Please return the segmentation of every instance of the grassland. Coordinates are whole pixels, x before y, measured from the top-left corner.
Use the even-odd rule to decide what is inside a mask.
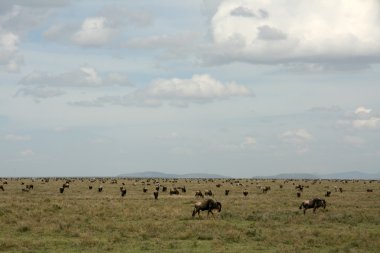
[[[96,181],[92,183],[87,179],[73,180],[63,194],[59,193],[59,188],[65,181],[51,179],[47,184],[39,179],[22,179],[14,180],[8,179],[4,191],[0,191],[0,251],[5,252],[380,252],[380,182],[358,181],[332,181],[324,180],[320,182],[305,181],[239,180],[243,187],[221,179],[209,180],[189,180],[181,179],[176,182],[160,179],[161,184],[170,188],[176,186],[185,186],[188,191],[177,196],[161,192],[157,201],[153,197],[154,185],[152,179],[149,186],[146,180],[118,179],[117,184]],[[190,217],[196,200],[194,196],[195,190],[211,189],[215,194],[214,198],[222,203],[222,211],[208,218],[205,211],[200,219]],[[315,215],[309,209],[305,216],[298,208],[302,200],[317,196],[321,198],[328,189],[332,192],[331,197],[327,198],[327,209],[318,209]],[[295,188],[299,184],[305,185],[301,198],[297,198]],[[22,184],[34,184],[34,189],[29,192],[22,192]],[[119,188],[123,182],[129,193],[121,198]],[[270,186],[271,190],[265,194],[258,189],[257,185]],[[343,187],[343,193],[335,192],[334,186]],[[223,195],[225,188],[230,190],[230,196]],[[104,188],[103,192],[98,192],[97,187],[102,184]],[[242,193],[245,188],[250,192],[245,198]],[[148,192],[143,194],[142,188],[146,185]],[[88,185],[94,185],[93,189],[89,191]],[[366,192],[369,187],[374,192]],[[221,188],[215,187],[220,182]]]

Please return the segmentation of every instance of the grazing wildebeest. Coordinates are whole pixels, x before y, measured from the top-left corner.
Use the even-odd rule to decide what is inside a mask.
[[[127,189],[123,188],[125,187],[120,187],[121,196],[124,197],[127,193]]]
[[[156,190],[153,194],[156,201],[158,198],[159,192],[157,191]]]
[[[213,196],[213,194],[211,190],[206,190],[204,194],[206,196]]]
[[[203,198],[204,196],[200,190],[199,190],[195,192],[195,197],[199,197]]]
[[[225,192],[225,196],[228,196],[230,191],[231,190],[226,189]]]
[[[263,186],[265,187],[261,187],[261,189],[263,193],[267,193],[271,188],[270,186]]]
[[[301,196],[301,192],[297,192],[297,197],[300,198]]]
[[[330,197],[331,193],[331,191],[327,191],[325,195],[326,197]]]
[[[369,192],[373,192],[373,189],[368,189],[365,191]]]
[[[248,195],[248,191],[246,190],[245,191],[244,189],[243,194],[245,197]]]
[[[170,189],[170,193],[169,191],[170,195],[171,195],[175,194],[173,195],[179,195],[179,193],[178,189],[174,188],[175,189]]]
[[[34,188],[33,184],[28,184],[27,186],[26,184],[26,189],[30,189],[28,190],[34,189]]]
[[[210,212],[214,217],[212,210],[217,209],[219,213],[220,212],[222,207],[221,203],[212,199],[206,199],[195,203],[193,212],[192,213],[192,217],[194,217],[197,212],[199,217],[200,217],[200,211],[204,211],[207,210],[208,212],[207,216],[208,218]]]
[[[294,188],[297,189],[302,192],[304,187],[305,186],[298,184],[300,185],[298,185]]]
[[[3,192],[4,190],[4,189],[3,185],[0,185],[0,188]]]
[[[300,209],[304,208],[303,212],[304,212],[305,215],[307,209],[313,208],[313,213],[315,213],[316,209],[320,207],[323,207],[325,210],[326,205],[326,201],[324,199],[318,198],[313,198],[315,199],[308,200],[304,200],[301,204],[299,208]]]
[[[220,182],[219,184],[216,185],[217,188],[220,188],[221,186]]]

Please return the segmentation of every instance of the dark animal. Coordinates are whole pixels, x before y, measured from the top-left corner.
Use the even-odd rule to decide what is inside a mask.
[[[228,196],[230,191],[231,190],[226,189],[225,192],[225,196]]]
[[[195,197],[199,197],[203,198],[204,196],[201,191],[200,192],[199,190],[195,192]]]
[[[98,188],[98,192],[102,192],[103,190],[103,186],[99,186]]]
[[[300,185],[298,185],[294,188],[297,189],[302,192],[304,187],[305,186],[298,184]]]
[[[94,187],[90,185],[89,188],[89,190],[92,190],[93,188]]]
[[[261,189],[263,193],[267,193],[271,188],[270,186],[265,186],[261,188]]]
[[[143,189],[144,194],[145,193],[149,190],[145,187]]]
[[[65,183],[64,183],[62,187],[65,188],[69,188],[69,183],[67,182]]]
[[[340,193],[344,192],[343,191],[343,188],[341,186],[339,189]]]
[[[0,185],[0,188],[3,192],[4,190],[4,189],[3,185]]]
[[[199,217],[200,217],[200,211],[208,211],[207,218],[211,212],[214,218],[214,215],[212,211],[213,210],[215,209],[219,211],[217,212],[221,212],[222,205],[221,204],[221,203],[212,199],[205,199],[205,200],[198,202],[195,203],[193,212],[192,213],[192,217],[194,217],[197,212]]]
[[[28,190],[34,189],[34,185],[32,184],[28,184],[30,185],[26,185],[26,189],[30,189]]]
[[[167,191],[167,187],[165,186],[162,187],[162,192],[166,192]]]
[[[127,193],[127,189],[126,189],[123,187],[121,187],[120,192],[121,192],[121,196],[124,197]]]
[[[330,197],[331,193],[331,191],[327,191],[325,195],[325,197]]]
[[[158,198],[159,192],[157,191],[156,190],[153,194],[156,201]]]
[[[367,189],[367,192],[373,192],[373,189]],[[1,186],[0,185],[0,187],[1,187]]]
[[[326,208],[326,201],[324,199],[318,198],[313,198],[315,199],[308,200],[304,200],[301,204],[299,208],[300,209],[304,208],[303,212],[304,212],[305,215],[307,209],[309,209],[313,208],[313,213],[315,213],[316,209],[320,207]]]
[[[221,184],[217,184],[216,187],[219,188],[221,187]]]
[[[248,191],[246,190],[245,191],[244,189],[243,194],[245,197],[248,195]]]
[[[65,188],[64,187],[60,187],[59,189],[60,193],[63,193]]]
[[[178,189],[174,188],[175,189],[170,189],[170,193],[169,191],[170,195],[179,195],[179,193]]]
[[[297,197],[300,198],[301,196],[301,192],[297,192]]]
[[[206,190],[204,194],[206,196],[213,196],[213,194],[211,190]]]

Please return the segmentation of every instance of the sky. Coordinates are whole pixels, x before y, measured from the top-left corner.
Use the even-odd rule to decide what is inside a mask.
[[[165,0],[156,1],[44,0],[0,0],[0,177],[81,176],[116,176],[120,174],[147,171],[158,171],[168,173],[215,173],[233,177],[247,177],[271,175],[282,173],[313,173],[324,174],[349,171],[380,173],[380,2],[376,0],[200,0],[185,1]]]

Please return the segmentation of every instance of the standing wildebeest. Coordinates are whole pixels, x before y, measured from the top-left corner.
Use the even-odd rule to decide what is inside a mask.
[[[297,192],[297,197],[300,198],[301,196],[301,192]]]
[[[262,187],[261,188],[261,189],[263,193],[267,193],[271,188],[270,186],[264,186]]]
[[[197,190],[195,193],[195,197],[199,197],[203,198],[204,196],[200,190]]]
[[[4,190],[4,189],[3,185],[0,185],[0,188],[3,192]]]
[[[206,190],[204,194],[206,196],[213,196],[213,194],[211,190]]]
[[[162,186],[162,192],[166,192],[167,191],[167,187],[166,186]]]
[[[373,192],[373,189],[368,189],[365,191],[369,192]],[[0,185],[0,187],[1,187],[1,186]]]
[[[158,198],[159,192],[157,191],[156,190],[153,194],[156,201]]]
[[[170,195],[171,195],[175,194],[173,195],[179,195],[179,192],[177,188],[173,188],[175,189],[170,189],[170,193],[169,191]]]
[[[303,212],[304,212],[305,215],[307,209],[313,208],[313,213],[315,213],[316,209],[320,207],[323,207],[325,210],[326,205],[326,201],[324,199],[318,198],[313,198],[315,199],[308,200],[304,200],[301,204],[299,208],[300,209],[304,208]]]
[[[205,199],[205,200],[198,202],[195,203],[193,212],[192,213],[192,217],[194,217],[197,212],[199,217],[200,217],[200,211],[204,211],[207,210],[208,212],[207,216],[208,218],[210,212],[214,217],[212,210],[217,209],[219,213],[220,212],[222,207],[221,203],[212,199]]]
[[[341,186],[339,189],[340,193],[344,192],[343,191],[343,188]]]
[[[90,185],[89,188],[89,190],[92,190],[93,186]]]
[[[98,192],[102,192],[103,190],[103,186],[99,186],[98,188]]]
[[[143,189],[144,194],[145,193],[149,190],[145,187]]]
[[[244,189],[243,194],[245,197],[248,195],[248,191],[246,190],[245,191]]]
[[[331,193],[331,191],[327,191],[325,195],[326,197],[330,197]]]
[[[230,191],[231,190],[226,189],[225,192],[225,196],[228,196]]]
[[[60,193],[63,193],[65,188],[64,187],[60,187],[59,189]]]
[[[127,189],[123,188],[125,187],[120,187],[121,196],[124,197],[127,193]]]

